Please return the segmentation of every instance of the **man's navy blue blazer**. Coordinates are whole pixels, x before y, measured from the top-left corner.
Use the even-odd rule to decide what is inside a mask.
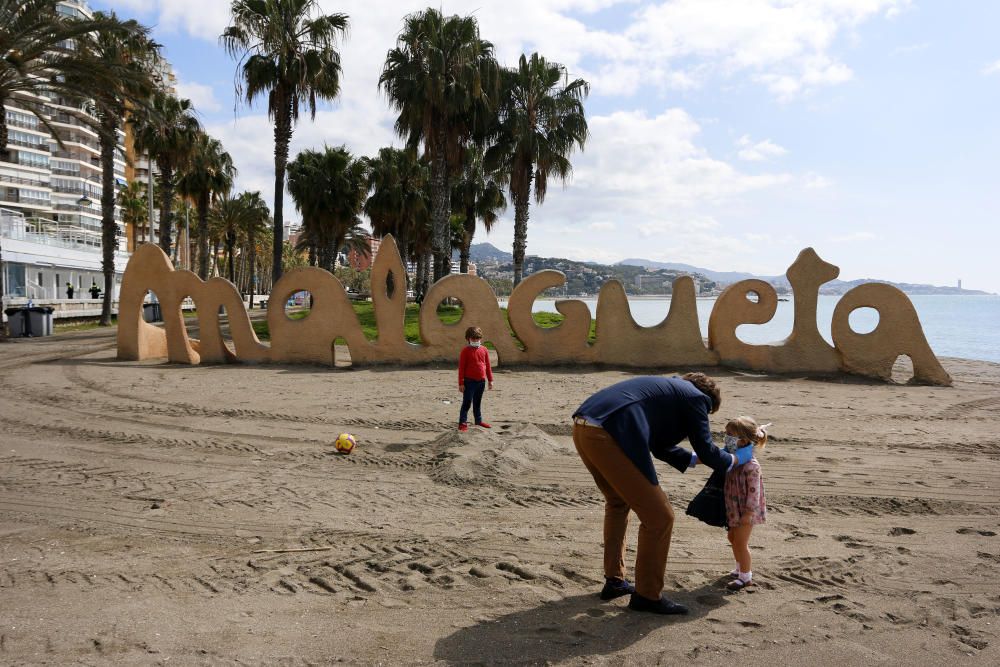
[[[599,391],[588,398],[575,412],[573,416],[586,418],[588,422],[601,426],[611,435],[628,457],[651,483],[657,484],[658,480],[651,456],[662,460],[683,473],[690,466],[691,452],[677,445],[687,437],[700,462],[715,470],[727,470],[732,463],[732,456],[714,445],[708,416],[712,407],[710,398],[689,382],[678,377],[643,376],[620,382]]]

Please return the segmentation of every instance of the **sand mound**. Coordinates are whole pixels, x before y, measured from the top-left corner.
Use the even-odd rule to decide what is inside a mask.
[[[447,484],[463,486],[485,484],[495,485],[535,467],[545,456],[570,454],[570,449],[566,445],[559,443],[531,423],[489,430],[473,427],[467,432],[448,432],[435,440],[433,446],[439,453],[431,476],[436,481]]]

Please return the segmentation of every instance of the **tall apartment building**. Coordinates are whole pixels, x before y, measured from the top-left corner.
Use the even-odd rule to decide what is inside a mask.
[[[25,99],[16,95],[2,105],[9,128],[8,153],[0,156],[0,229],[5,296],[9,299],[28,298],[37,300],[66,298],[66,283],[74,285],[77,298],[81,298],[94,281],[103,288],[100,197],[102,193],[100,156],[98,135],[86,122],[95,120],[83,107],[57,95],[42,98],[47,119],[58,134],[59,140],[18,100]],[[116,187],[126,183],[125,133],[121,130],[113,168]],[[119,222],[120,249],[116,256],[116,290],[127,262],[126,231],[117,208],[115,214]],[[84,0],[62,0],[57,11],[69,16],[92,16]]]

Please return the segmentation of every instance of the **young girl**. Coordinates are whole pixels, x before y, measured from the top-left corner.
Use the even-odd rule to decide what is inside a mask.
[[[478,327],[469,327],[465,334],[467,344],[460,353],[458,375],[459,391],[463,393],[463,400],[460,411],[458,431],[468,431],[467,417],[470,404],[473,409],[475,424],[483,428],[491,428],[490,424],[483,421],[481,409],[481,401],[488,380],[489,389],[493,390],[493,376],[488,351],[482,345],[483,331]]]
[[[766,506],[760,466],[756,458],[751,458],[749,462],[735,467],[727,473],[724,487],[729,540],[738,567],[730,574],[735,578],[726,586],[730,590],[738,590],[753,584],[749,540],[754,525],[764,523],[766,519]],[[725,448],[732,453],[743,447],[755,445],[762,449],[766,446],[768,424],[759,427],[751,417],[741,416],[726,423]]]

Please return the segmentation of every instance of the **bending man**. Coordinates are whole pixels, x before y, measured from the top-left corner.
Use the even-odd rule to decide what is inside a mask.
[[[681,377],[637,377],[600,390],[585,401],[574,413],[573,439],[578,452],[606,499],[604,526],[604,566],[606,582],[600,598],[607,600],[631,593],[629,607],[634,610],[665,614],[687,614],[687,608],[661,595],[674,518],[666,493],[660,488],[652,459],[653,455],[682,472],[700,461],[715,470],[726,470],[742,461],[713,445],[708,415],[717,411],[721,402],[720,392],[713,380],[701,373],[689,373]],[[640,518],[634,587],[624,577],[625,539],[630,509]],[[694,453],[677,445],[686,437],[691,443]],[[750,459],[752,447],[740,456]]]

